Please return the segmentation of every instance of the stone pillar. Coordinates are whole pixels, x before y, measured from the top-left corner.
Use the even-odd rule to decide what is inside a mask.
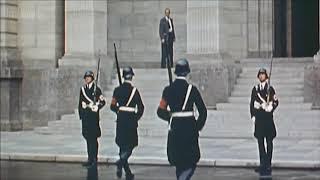
[[[18,20],[17,15],[18,9],[18,5],[16,0],[0,0],[1,13],[0,17],[1,25],[0,33],[1,65],[0,83],[1,99],[1,112],[0,119],[1,131],[9,131],[18,130],[22,129],[23,125],[21,114],[21,85],[23,74],[22,69],[22,65],[17,47],[17,24]]]
[[[100,64],[101,69],[99,78],[101,89],[105,89],[110,80],[111,70],[113,66],[113,61],[107,59],[107,0],[102,1],[92,0],[88,0],[86,1],[65,1],[65,53],[62,59],[59,60],[58,77],[59,86],[67,88],[58,88],[58,114],[74,112],[78,105],[79,91],[83,83],[83,74],[88,70],[96,71],[98,55],[100,50],[101,66]]]
[[[65,54],[63,58],[59,61],[59,66],[72,66],[76,65],[85,66],[91,66],[95,67],[96,57],[100,49],[101,55],[106,55],[107,49],[107,0],[103,1],[87,0],[89,1],[65,1]]]
[[[50,0],[46,1],[32,0],[26,1],[19,1],[19,19],[18,23],[19,28],[18,45],[21,52],[21,58],[24,64],[25,68],[30,69],[40,69],[49,68],[54,69],[57,65],[58,59],[62,57],[64,49],[64,2],[60,0]]]
[[[211,0],[200,1],[192,0],[188,0],[187,3],[187,51],[190,54],[208,54],[215,55],[218,59],[226,57],[246,57],[247,53],[247,40],[246,36],[247,28],[247,23],[246,14],[247,12],[245,0],[227,0],[229,1],[217,0],[213,1]]]
[[[261,0],[253,1],[247,0],[247,24],[248,22],[247,29],[248,52],[248,57],[270,57],[271,53],[272,45],[272,3],[273,0]]]
[[[210,0],[198,1],[188,1],[187,4],[187,53],[192,54],[218,54],[219,52],[219,0],[214,1]]]

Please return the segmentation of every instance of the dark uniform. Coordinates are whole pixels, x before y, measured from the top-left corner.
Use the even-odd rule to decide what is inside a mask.
[[[79,104],[78,108],[79,114],[80,119],[82,123],[82,134],[85,139],[87,143],[88,162],[83,165],[85,166],[96,165],[98,152],[98,143],[97,138],[101,136],[101,131],[99,123],[100,119],[99,114],[99,110],[105,105],[105,101],[102,95],[100,87],[96,87],[96,92],[95,94],[94,92],[94,85],[93,81],[91,87],[89,87],[89,84],[84,85],[80,90]],[[88,76],[92,77],[92,79],[94,79],[92,70],[85,73],[84,79]],[[94,100],[94,93],[96,98],[96,110],[93,110],[94,106],[93,102]]]
[[[273,118],[273,113],[278,106],[279,102],[276,96],[274,88],[265,81],[263,88],[261,83],[253,87],[251,95],[250,108],[251,117],[254,121],[255,124],[254,135],[257,138],[259,151],[260,160],[260,164],[259,171],[261,175],[271,175],[271,165],[273,149],[273,140],[276,136],[276,129]],[[267,73],[265,69],[260,69],[257,76],[259,77],[259,74],[264,73],[268,79]],[[268,101],[268,91],[270,91],[269,100],[269,104]],[[265,138],[267,145],[267,149],[265,149]]]
[[[117,170],[117,176],[120,177],[122,176],[122,167],[125,170],[127,179],[133,179],[133,175],[129,167],[128,160],[132,153],[132,151],[138,144],[138,135],[137,131],[138,125],[138,120],[142,117],[144,110],[144,106],[140,95],[138,90],[132,85],[131,80],[134,74],[131,67],[123,68],[123,76],[125,80],[123,84],[116,88],[115,88],[110,108],[117,114],[116,138],[115,141],[118,146],[119,146],[120,150],[119,154],[120,158],[117,162],[118,169]]]
[[[170,60],[170,67],[173,67],[173,43],[175,40],[175,34],[173,22],[173,19],[169,17],[162,17],[159,24],[159,35],[162,42],[161,45],[161,68],[165,68],[167,63],[166,60],[169,54]],[[169,22],[170,20],[170,24]],[[171,23],[171,27],[170,25]]]
[[[176,173],[177,179],[190,179],[193,174],[200,157],[200,152],[198,140],[199,135],[199,131],[203,128],[206,121],[207,113],[207,109],[197,88],[191,85],[186,81],[185,77],[190,71],[187,60],[181,59],[176,63],[175,74],[178,76],[174,82],[169,86],[165,87],[160,104],[157,111],[158,116],[169,123],[169,128],[167,144],[167,152],[168,160],[171,165],[176,166]],[[194,105],[196,105],[199,113],[198,119],[196,121],[194,114]],[[166,109],[169,107],[170,111]]]

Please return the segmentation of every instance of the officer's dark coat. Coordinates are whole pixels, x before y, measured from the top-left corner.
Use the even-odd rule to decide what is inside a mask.
[[[137,131],[138,125],[138,120],[142,117],[144,110],[144,106],[140,95],[138,90],[136,90],[131,102],[127,107],[137,107],[137,112],[129,112],[119,111],[119,107],[126,105],[128,101],[132,91],[134,87],[128,82],[124,82],[124,83],[115,89],[113,95],[113,99],[110,106],[111,110],[117,113],[116,139],[115,140],[116,144],[121,148],[128,148],[132,149],[138,145],[138,135]]]
[[[255,128],[254,135],[256,138],[260,138],[265,137],[275,138],[277,133],[273,118],[273,114],[274,110],[278,107],[279,101],[276,97],[274,88],[270,85],[270,101],[272,101],[273,110],[271,112],[267,112],[261,108],[259,109],[255,109],[254,106],[254,101],[256,101],[262,104],[262,100],[258,97],[258,93],[260,93],[261,97],[266,101],[267,101],[268,87],[269,86],[266,82],[264,89],[260,89],[260,88],[259,84],[253,87],[251,95],[250,108],[251,117],[255,116],[256,120],[255,121]]]
[[[188,100],[184,111],[193,111],[194,103],[198,109],[199,115],[197,120],[193,117],[173,117],[171,125],[171,129],[168,133],[167,148],[167,152],[168,160],[171,165],[188,168],[194,166],[199,161],[200,157],[200,152],[198,140],[199,132],[203,127],[206,121],[207,113],[207,109],[197,88],[193,86]],[[159,106],[157,113],[160,118],[169,122],[170,118],[172,112],[181,112],[187,91],[189,85],[186,80],[180,79],[176,79],[171,85],[166,87],[163,92],[162,99]],[[170,108],[170,112],[166,110],[168,105]]]
[[[100,101],[100,103],[98,106],[99,109],[98,112],[94,112],[89,108],[83,109],[82,106],[82,101],[83,101],[87,104],[89,104],[89,102],[84,96],[80,87],[80,93],[78,109],[80,120],[82,120],[82,135],[86,138],[96,138],[101,136],[101,131],[99,123],[100,119],[99,114],[99,110],[105,105],[105,101]],[[93,101],[94,93],[94,83],[93,83],[90,89],[85,86],[84,87],[86,95]],[[100,95],[102,95],[101,90],[98,86],[96,89],[96,99],[98,102]]]

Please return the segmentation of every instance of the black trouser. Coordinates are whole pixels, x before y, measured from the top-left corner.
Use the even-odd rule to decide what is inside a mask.
[[[193,175],[196,168],[196,165],[194,165],[188,168],[176,166],[176,174],[177,180],[190,180]]]
[[[88,158],[88,162],[92,162],[97,161],[98,151],[98,142],[96,137],[86,137],[87,147]]]
[[[161,44],[161,68],[165,68],[167,67],[166,64],[167,64],[166,59],[169,55],[170,59],[169,63],[170,67],[173,67],[173,34],[171,33],[169,33],[169,35],[168,39],[165,39],[165,42]]]
[[[119,156],[120,158],[117,162],[118,167],[120,168],[124,168],[126,174],[132,174],[131,170],[129,166],[128,161],[129,158],[132,154],[132,150],[134,149],[128,148],[120,148]]]
[[[259,153],[260,159],[260,168],[264,169],[269,168],[271,168],[271,164],[273,151],[273,138],[264,137],[262,138],[257,138],[258,142]],[[265,148],[265,138],[266,140],[267,148]]]

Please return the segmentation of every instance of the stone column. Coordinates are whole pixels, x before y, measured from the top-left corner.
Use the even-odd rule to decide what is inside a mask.
[[[58,114],[61,114],[73,112],[77,108],[80,88],[83,83],[83,74],[88,70],[96,71],[97,65],[98,53],[100,50],[101,66],[100,64],[101,69],[99,78],[101,89],[105,89],[110,80],[111,70],[113,66],[112,61],[107,59],[107,0],[69,1],[65,1],[65,53],[62,59],[59,60],[58,77],[58,85],[65,88],[58,89],[58,106]]]
[[[77,65],[84,66],[91,66],[95,67],[96,57],[97,56],[99,49],[102,55],[107,55],[107,0],[103,1],[90,0],[86,1],[65,1],[65,54],[63,58],[59,61],[59,66],[73,66]]]
[[[0,0],[1,13],[0,17],[1,25],[0,35],[1,63],[0,85],[1,97],[1,112],[0,119],[1,131],[7,131],[18,130],[22,129],[23,124],[21,117],[21,84],[23,75],[22,70],[22,66],[19,53],[17,47],[17,24],[18,20],[17,15],[18,6],[16,0]]]
[[[199,1],[191,0],[187,2],[187,53],[192,54],[219,54],[219,0],[214,1],[210,0]]]
[[[218,59],[226,57],[246,57],[247,53],[247,49],[246,45],[247,40],[246,36],[247,28],[247,23],[246,14],[247,12],[245,0],[230,0],[226,1],[220,0],[208,0],[202,1],[192,0],[188,0],[187,3],[187,51],[190,54],[209,54],[218,57]]]

